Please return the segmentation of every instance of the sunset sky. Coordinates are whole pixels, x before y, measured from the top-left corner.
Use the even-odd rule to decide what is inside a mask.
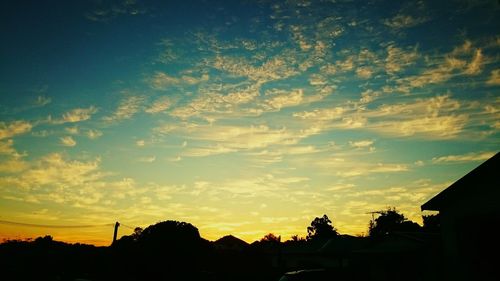
[[[420,205],[500,150],[500,4],[495,1],[201,1],[4,1],[0,3],[0,221],[47,225],[104,225],[87,228],[48,228],[0,224],[0,240],[51,235],[58,240],[106,245],[111,242],[114,222],[143,227],[168,219],[190,222],[198,228],[203,238],[214,240],[230,233],[251,243],[271,232],[286,239],[293,235],[306,236],[306,228],[316,216],[328,215],[340,233],[356,235],[366,233],[371,216],[367,212],[395,206],[411,219],[421,224]],[[121,227],[119,236],[132,233],[130,228]]]

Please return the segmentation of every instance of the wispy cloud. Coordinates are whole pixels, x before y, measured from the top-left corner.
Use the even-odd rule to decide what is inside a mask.
[[[356,73],[358,76],[359,77],[364,79],[368,79],[372,76],[373,72],[373,71],[370,67],[364,66],[356,69]]]
[[[0,140],[0,172],[9,173],[14,173],[19,172],[29,167],[29,164],[22,159],[28,154],[24,153],[19,153],[14,147],[14,142],[11,138],[6,140]]]
[[[105,122],[118,122],[123,120],[132,118],[141,108],[144,102],[144,96],[131,96],[121,100],[118,106],[114,112],[109,116],[102,117]]]
[[[349,104],[342,107],[316,109],[311,111],[307,111],[294,113],[294,117],[299,118],[324,130],[336,128],[349,129],[361,128],[375,131],[382,134],[405,137],[412,136],[417,136],[442,139],[457,137],[464,129],[469,119],[467,111],[460,112],[461,104],[458,100],[453,99],[450,95],[444,95],[393,104],[383,104],[375,108],[370,109],[363,107],[359,107]]]
[[[42,107],[52,102],[52,99],[50,97],[44,96],[37,96],[37,97],[34,101],[34,106],[37,107]]]
[[[101,2],[96,2],[98,5],[92,10],[85,13],[85,18],[91,21],[98,22],[107,22],[119,16],[127,15],[131,16],[140,15],[146,13],[146,9],[141,5],[134,0],[121,0],[117,1]]]
[[[354,161],[343,158],[331,158],[318,161],[318,165],[329,170],[335,171],[336,175],[343,177],[353,177],[364,176],[369,174],[386,173],[405,172],[409,170],[408,165],[404,164],[384,163],[372,163],[364,161]]]
[[[292,65],[290,61],[295,56],[289,57],[285,57],[286,54],[271,58],[263,63],[259,66],[255,66],[244,58],[240,57],[238,58],[226,56],[217,56],[213,63],[213,67],[222,71],[224,71],[230,74],[242,77],[246,77],[250,80],[261,83],[286,78],[299,73]]]
[[[68,136],[63,136],[65,137],[61,137],[60,140],[61,145],[71,147],[76,146],[77,143],[76,142],[73,138],[74,137]]]
[[[423,23],[427,21],[428,19],[424,17],[415,17],[411,15],[399,14],[398,14],[393,17],[384,21],[384,24],[391,28],[398,30],[399,29],[409,28]]]
[[[96,139],[102,136],[103,134],[103,132],[99,130],[93,129],[89,129],[88,131],[87,129],[86,136],[90,139]]]
[[[72,127],[66,127],[65,130],[67,132],[70,134],[78,134],[79,132],[80,131],[78,126],[74,126]]]
[[[154,114],[166,111],[172,104],[172,103],[168,97],[162,97],[160,98],[159,98],[149,107],[145,109],[145,112],[148,113]]]
[[[372,140],[361,140],[357,141],[349,141],[349,145],[352,147],[357,148],[364,148],[372,146],[372,144],[375,142]]]
[[[94,114],[97,112],[97,108],[93,106],[88,107],[90,108],[76,108],[67,112],[63,114],[61,118],[56,119],[52,120],[53,119],[49,118],[49,121],[54,124],[74,123],[89,120],[92,116]]]
[[[183,75],[179,77],[171,76],[166,73],[162,72],[156,72],[148,81],[150,86],[154,89],[159,90],[165,90],[172,86],[181,84],[192,85],[207,81],[209,80],[209,74],[203,74],[199,77],[191,76],[187,75]]]
[[[500,69],[494,69],[496,70],[492,70],[489,78],[486,83],[489,85],[500,85]]]
[[[86,182],[95,180],[103,176],[98,171],[100,160],[99,158],[92,161],[82,162],[84,161],[68,160],[60,153],[52,153],[42,158],[34,163],[32,168],[9,180],[18,187],[29,190],[43,186],[64,187],[76,186]]]
[[[270,97],[265,100],[266,106],[270,106],[270,109],[276,109],[278,110],[285,107],[295,106],[301,104],[304,98],[303,89],[296,89],[298,90],[293,90],[289,92],[285,91],[276,90],[267,92],[266,95]]]
[[[140,162],[151,163],[155,161],[156,160],[156,156],[145,156],[147,157],[143,157],[139,158],[139,160]]]
[[[434,163],[458,163],[465,162],[482,161],[486,160],[490,158],[496,154],[496,152],[495,152],[489,151],[491,152],[473,152],[465,154],[459,155],[451,155],[436,157],[432,159],[433,164]]]
[[[0,140],[13,137],[17,135],[23,134],[29,132],[30,132],[33,127],[33,126],[30,122],[22,120],[16,120],[18,121],[13,121],[8,123],[1,121],[0,122]]]
[[[390,74],[394,74],[401,71],[415,62],[419,56],[415,48],[408,50],[404,50],[393,45],[387,46],[387,56],[385,62],[385,66],[386,72]]]

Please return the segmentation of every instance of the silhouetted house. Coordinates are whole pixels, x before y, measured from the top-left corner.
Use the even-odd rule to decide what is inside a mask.
[[[499,179],[500,169],[500,152],[489,159],[421,206],[422,210],[439,211],[441,220],[441,229],[443,244],[444,261],[446,265],[445,274],[449,279],[458,280],[500,280],[499,267],[500,244],[497,230],[500,223],[500,183]]]
[[[213,244],[216,249],[223,250],[237,251],[241,251],[247,248],[249,245],[248,243],[238,238],[231,235],[227,235],[213,242]]]

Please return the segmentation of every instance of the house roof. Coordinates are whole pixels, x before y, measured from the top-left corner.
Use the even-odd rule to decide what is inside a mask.
[[[250,245],[246,242],[238,238],[231,235],[227,235],[219,239],[212,243],[215,245],[222,248],[244,248]]]
[[[421,210],[431,210],[438,211],[448,204],[458,200],[469,200],[473,194],[475,195],[489,191],[492,191],[498,183],[498,175],[500,172],[500,153],[496,153],[495,155],[458,180],[447,188],[432,198],[421,206]]]

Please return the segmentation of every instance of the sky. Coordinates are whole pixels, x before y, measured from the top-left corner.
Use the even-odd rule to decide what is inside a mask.
[[[186,221],[198,227],[201,236],[212,241],[230,233],[251,243],[270,232],[287,239],[292,235],[306,236],[306,228],[314,218],[327,214],[340,234],[366,235],[371,212],[394,206],[410,219],[421,224],[422,204],[500,150],[500,4],[496,1],[350,1],[346,0],[274,1],[4,1],[0,3],[0,221],[61,226],[94,225],[87,228],[53,228],[0,224],[0,239],[20,239],[49,234],[58,240],[108,245],[111,241],[114,221],[123,223],[118,236],[130,234],[134,226],[144,227],[165,220]]]

